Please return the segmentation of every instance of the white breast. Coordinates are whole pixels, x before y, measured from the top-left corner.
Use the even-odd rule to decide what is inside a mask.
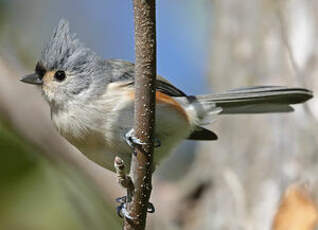
[[[113,161],[115,156],[118,155],[123,159],[129,168],[130,158],[132,152],[124,140],[124,135],[133,127],[134,115],[133,91],[125,87],[118,83],[110,83],[104,95],[97,100],[86,104],[73,104],[66,110],[52,113],[52,119],[60,133],[76,147],[86,156],[93,161],[108,169],[113,171]],[[162,145],[155,150],[154,161],[157,165],[161,159],[168,154],[174,146],[189,135],[191,131],[190,125],[185,117],[168,104],[158,103],[156,109],[156,127],[155,135],[160,140]]]

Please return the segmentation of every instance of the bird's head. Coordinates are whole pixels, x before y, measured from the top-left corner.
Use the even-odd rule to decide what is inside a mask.
[[[50,105],[61,106],[65,105],[69,102],[80,97],[82,98],[88,96],[87,91],[89,91],[94,75],[98,75],[98,72],[101,72],[100,61],[96,54],[86,47],[77,39],[75,34],[71,34],[68,22],[62,19],[54,30],[49,40],[42,51],[39,59],[36,65],[34,73],[26,76],[21,79],[22,82],[32,84],[39,85],[45,97]]]

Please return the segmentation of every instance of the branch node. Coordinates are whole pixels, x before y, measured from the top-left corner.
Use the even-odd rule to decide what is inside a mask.
[[[128,194],[133,192],[134,188],[134,186],[131,177],[126,174],[126,171],[124,162],[120,157],[116,156],[114,160],[114,165],[118,181],[119,184],[128,190],[127,192]]]

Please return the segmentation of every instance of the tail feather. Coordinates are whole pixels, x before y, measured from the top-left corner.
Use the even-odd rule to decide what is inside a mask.
[[[213,94],[207,95],[202,95],[196,96],[197,100],[204,105],[212,104],[211,106],[223,108],[221,114],[252,113],[265,113],[286,112],[290,112],[294,109],[289,105],[295,104],[302,103],[308,100],[313,97],[312,91],[306,89],[300,88],[290,88],[275,86],[261,86],[257,87],[245,88],[230,90],[224,93]]]
[[[218,114],[230,114],[253,113],[267,113],[290,112],[294,110],[291,105],[296,104],[303,103],[313,97],[312,91],[301,88],[290,88],[275,86],[260,86],[256,87],[236,89],[221,93],[205,95],[182,97],[175,98],[184,105],[188,112],[195,119],[195,128],[191,135],[187,139],[200,140],[216,140],[216,134],[199,126],[212,122]]]

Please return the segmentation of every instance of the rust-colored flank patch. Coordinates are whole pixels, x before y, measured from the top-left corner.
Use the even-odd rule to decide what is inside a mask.
[[[184,116],[187,121],[189,120],[188,116],[186,112],[179,103],[170,96],[159,91],[157,91],[156,94],[156,103],[159,104],[165,104],[171,107],[177,111],[183,116]],[[135,96],[135,92],[133,91],[131,91],[129,95],[134,101]]]

